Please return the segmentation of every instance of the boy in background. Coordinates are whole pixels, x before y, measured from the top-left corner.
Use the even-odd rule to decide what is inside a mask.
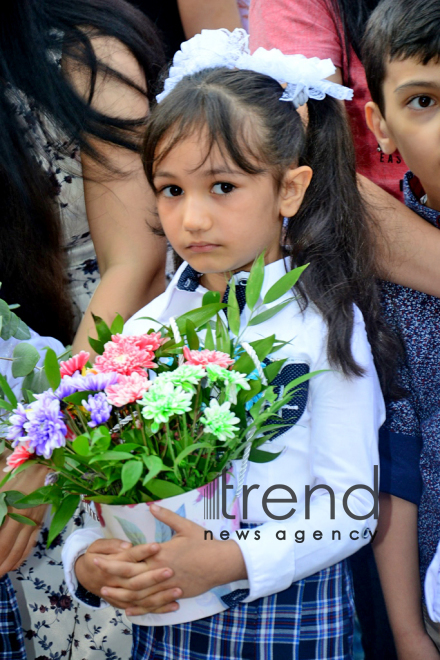
[[[388,322],[401,337],[405,352],[398,377],[405,392],[403,399],[388,402],[386,423],[381,430],[381,510],[375,553],[391,623],[400,660],[433,660],[440,657],[440,584],[437,610],[435,606],[440,559],[436,554],[440,536],[440,299],[391,283],[383,283],[383,311]],[[398,150],[411,171],[405,175],[403,188],[406,206],[440,229],[440,0],[383,0],[371,15],[363,42],[363,62],[372,99],[366,106],[367,122],[384,154],[391,154]],[[421,594],[428,573],[424,598]]]

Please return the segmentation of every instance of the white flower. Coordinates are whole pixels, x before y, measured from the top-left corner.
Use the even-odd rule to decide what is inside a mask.
[[[226,382],[226,397],[228,397],[231,403],[235,404],[237,401],[237,389],[243,389],[250,390],[250,385],[247,380],[246,375],[236,371],[231,371],[215,365],[208,365],[206,369],[209,380],[213,383],[220,381]]]
[[[159,378],[163,381],[172,383],[176,386],[180,385],[185,390],[189,392],[194,392],[194,386],[197,386],[200,381],[207,375],[203,367],[196,365],[184,364],[173,371],[162,373]]]
[[[200,421],[208,433],[211,433],[216,436],[219,440],[223,442],[235,437],[238,430],[235,426],[240,420],[230,410],[230,402],[226,402],[220,405],[216,399],[211,399],[210,404],[204,411],[204,416],[201,417]]]
[[[183,390],[180,386],[176,387],[170,382],[165,382],[159,377],[154,382],[149,391],[145,393],[143,398],[140,402],[142,409],[142,414],[144,418],[154,420],[151,429],[155,434],[159,429],[160,425],[168,422],[173,415],[181,415],[190,411],[193,394]]]

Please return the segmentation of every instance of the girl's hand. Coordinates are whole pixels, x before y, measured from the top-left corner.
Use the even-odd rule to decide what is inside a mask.
[[[160,568],[155,570],[148,570],[146,561],[159,551],[159,544],[138,545],[132,548],[130,543],[115,539],[108,540],[102,539],[91,544],[85,554],[79,557],[75,565],[75,573],[80,584],[92,593],[103,598],[115,607],[125,609],[131,602],[143,597],[142,584],[147,588],[156,612],[166,612],[178,608],[175,598],[181,595],[181,591],[176,595],[163,590],[163,581],[169,579],[173,574],[172,570]],[[117,594],[114,598],[104,588],[105,584],[114,587]],[[124,598],[125,594],[129,594],[128,600]],[[141,584],[137,576],[142,576]],[[156,592],[161,592],[155,597]]]
[[[111,587],[109,582],[102,592],[107,600],[130,603],[125,614],[132,616],[153,612],[166,611],[157,609],[157,603],[175,593],[174,598],[193,597],[205,592],[216,586],[233,581],[247,578],[246,567],[239,546],[233,541],[205,540],[205,529],[198,525],[166,509],[151,504],[150,510],[158,520],[168,525],[176,531],[176,535],[168,542],[160,544],[158,551],[147,560],[147,572],[135,574],[137,575],[126,583],[129,590]],[[164,571],[171,566],[174,574],[168,579],[152,587],[150,585],[152,577],[160,570]],[[107,561],[107,571],[114,576],[113,570],[121,570],[118,566],[111,565]],[[179,608],[170,606],[169,612]],[[97,563],[102,567],[102,558]],[[130,590],[136,589],[137,593]]]

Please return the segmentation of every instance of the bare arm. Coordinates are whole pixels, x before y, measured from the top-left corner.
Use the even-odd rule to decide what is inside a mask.
[[[417,506],[410,502],[381,492],[380,497],[380,513],[376,538],[374,542],[374,552],[386,603],[388,614],[394,637],[399,660],[438,660],[440,656],[425,630],[422,618],[417,536]]]
[[[203,29],[211,29],[226,28],[232,30],[238,27],[242,27],[236,0],[195,0],[178,0],[178,6],[181,19],[185,34],[188,39],[198,33]]]
[[[101,281],[79,327],[73,346],[74,353],[84,348],[89,350],[87,335],[95,335],[91,311],[110,324],[117,312],[126,320],[139,309],[165,289],[165,240],[154,235],[148,225],[154,224],[154,197],[145,177],[140,155],[115,146],[95,143],[94,147],[105,157],[115,174],[86,155],[82,155],[85,200],[89,225],[97,256],[101,277]],[[108,77],[99,79],[93,101],[93,106],[108,115],[134,119],[143,118],[148,114],[148,101],[142,94]],[[145,88],[144,76],[133,56],[125,47],[115,40],[106,38],[93,38],[93,44],[99,58],[114,69],[119,70],[141,87]],[[86,95],[88,73],[66,63],[65,67],[78,90]]]

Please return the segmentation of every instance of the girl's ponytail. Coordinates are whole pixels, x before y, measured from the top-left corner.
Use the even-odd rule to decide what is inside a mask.
[[[300,287],[304,293],[304,306],[309,300],[316,305],[328,323],[328,354],[330,362],[341,369],[347,375],[362,375],[362,369],[353,358],[351,344],[354,317],[353,302],[359,307],[363,315],[376,364],[383,387],[390,392],[397,347],[397,341],[380,317],[379,295],[375,279],[374,243],[371,228],[373,222],[365,202],[358,191],[353,142],[342,104],[328,95],[323,101],[309,100],[306,142],[299,164],[311,166],[313,176],[300,209],[289,221],[286,237],[294,265],[310,263],[310,267],[302,275]]]

